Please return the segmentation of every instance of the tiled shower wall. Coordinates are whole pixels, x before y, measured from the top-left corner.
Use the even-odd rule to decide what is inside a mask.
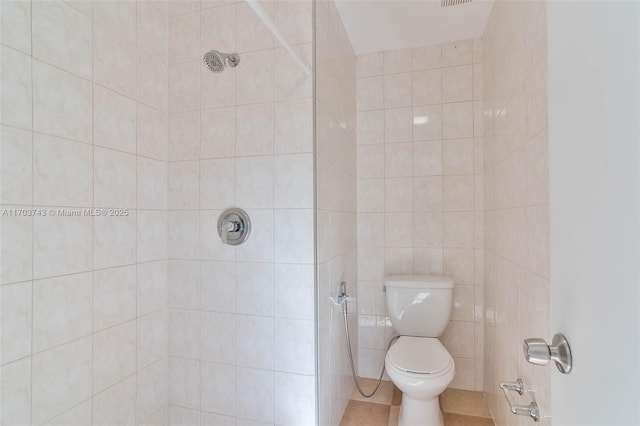
[[[355,56],[334,1],[316,1],[316,140],[317,196],[318,322],[319,425],[335,425],[339,424],[350,396],[353,385],[344,335],[344,321],[341,308],[334,305],[329,298],[337,296],[341,281],[346,281],[348,294],[353,298],[349,305],[354,356],[357,362],[356,283],[356,141]]]
[[[125,1],[69,2],[65,1],[1,1],[2,106],[0,203],[2,208],[0,247],[1,346],[1,425],[162,424],[165,416],[166,386],[166,284],[167,2]],[[84,209],[107,209],[104,215],[87,215]]]
[[[543,416],[542,424],[550,424],[549,377],[550,369],[527,364],[521,354],[522,339],[537,336],[550,336],[549,259],[549,184],[547,118],[547,68],[546,3],[542,1],[530,2],[495,2],[483,39],[485,106],[485,280],[486,321],[485,326],[485,390],[497,425],[515,424],[518,420],[511,414],[498,388],[500,381],[512,381],[519,377],[534,391]]]
[[[245,2],[200,1],[192,2],[169,2],[169,260],[168,271],[169,305],[169,424],[263,424],[294,425],[315,423],[315,399],[314,256],[312,82]],[[305,1],[260,2],[285,36],[310,65],[312,58],[312,4]],[[247,243],[237,247],[222,244],[215,227],[222,210],[233,206],[247,210],[254,227]],[[212,49],[241,55],[237,68],[227,68],[221,73],[212,73],[202,63],[202,54]]]
[[[381,52],[358,56],[357,69],[358,255],[359,371],[362,376],[376,378],[384,361],[387,344],[394,333],[386,312],[383,279],[385,275],[414,273],[451,275],[456,282],[452,318],[442,340],[456,362],[456,375],[451,387],[482,390],[483,368],[483,339],[482,310],[483,286],[482,106],[482,48],[480,40],[465,40],[441,45]]]

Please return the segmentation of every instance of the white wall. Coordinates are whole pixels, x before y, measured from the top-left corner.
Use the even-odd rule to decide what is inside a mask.
[[[549,61],[549,130],[551,209],[551,257],[552,331],[566,333],[574,355],[574,370],[568,375],[552,372],[553,422],[559,425],[609,425],[636,424],[640,423],[639,294],[639,208],[640,26],[640,8],[638,2],[550,2],[548,13]]]
[[[312,78],[304,73],[246,2],[171,2],[169,11],[169,227],[168,277],[169,299],[169,423],[177,425],[266,423],[271,424],[311,424],[315,419],[314,237],[313,210]],[[260,3],[303,58],[312,62],[312,3],[307,1],[269,1]],[[216,231],[217,220],[224,208],[239,207],[248,212],[253,226],[250,238],[238,247],[223,245]],[[239,65],[214,74],[202,65],[202,54],[212,49],[241,55]]]
[[[2,1],[1,22],[2,100],[0,204],[3,212],[18,208],[43,210],[47,216],[2,216],[0,241],[1,409],[0,425],[50,424],[146,424],[165,420],[167,366],[166,303],[167,2],[126,1],[102,2]],[[63,216],[50,213],[61,208],[73,213],[93,208],[127,209],[127,216]]]
[[[354,301],[357,296],[356,275],[356,195],[355,56],[333,0],[315,2],[316,36],[316,97],[315,102],[316,150],[316,202],[317,212],[316,235],[317,272],[318,390],[319,425],[334,425],[339,424],[350,396],[353,385],[344,335],[342,310],[332,304],[328,297],[336,297],[341,281],[347,281],[347,291]],[[352,301],[349,305],[350,311],[349,320],[353,333],[352,347],[357,358],[357,328],[355,322],[355,305]]]
[[[382,290],[384,276],[401,273],[448,274],[456,280],[451,320],[443,337],[444,344],[455,359],[457,371],[451,387],[473,390],[482,390],[483,366],[482,286],[483,282],[483,187],[482,44],[476,39],[416,48],[393,50],[358,56],[357,68],[358,144],[358,216],[359,372],[363,377],[377,378],[385,356],[388,343],[394,332],[386,313],[385,294]]]
[[[549,279],[549,210],[546,61],[547,55],[546,22],[546,1],[496,1],[483,38],[484,70],[485,168],[485,390],[496,425],[531,421],[512,414],[498,386],[500,382],[513,381],[520,377],[534,393],[542,413],[541,425],[550,423],[549,380],[550,369],[534,366],[524,360],[521,349],[523,339],[534,336],[548,336],[550,320]]]

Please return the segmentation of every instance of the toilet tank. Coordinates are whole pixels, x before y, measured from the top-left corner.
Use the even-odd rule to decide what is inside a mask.
[[[452,294],[454,283],[452,277],[432,275],[394,275],[385,277],[386,300],[387,312],[395,330],[399,335],[426,337],[439,337],[444,333],[450,318],[452,306]]]

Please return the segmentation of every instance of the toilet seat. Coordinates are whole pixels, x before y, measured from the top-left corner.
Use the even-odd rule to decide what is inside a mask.
[[[431,338],[407,336],[401,336],[398,340],[389,350],[386,357],[393,367],[401,371],[411,374],[417,374],[435,377],[445,374],[450,371],[453,365],[453,359],[437,338]]]

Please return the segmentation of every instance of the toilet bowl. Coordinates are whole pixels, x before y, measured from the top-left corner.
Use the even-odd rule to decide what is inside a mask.
[[[388,375],[393,382],[403,393],[398,422],[398,426],[443,426],[443,419],[439,404],[439,396],[448,386],[455,376],[455,365],[452,357],[437,338],[445,332],[450,316],[454,283],[452,278],[444,276],[422,275],[397,275],[385,277],[386,301],[387,308],[393,328],[401,336],[389,349],[385,358],[385,367]]]
[[[436,338],[402,336],[389,350],[385,358],[385,367],[388,375],[393,382],[403,393],[398,422],[399,426],[443,426],[443,421],[439,404],[439,395],[446,389],[453,379],[455,374],[455,364],[451,356]]]

